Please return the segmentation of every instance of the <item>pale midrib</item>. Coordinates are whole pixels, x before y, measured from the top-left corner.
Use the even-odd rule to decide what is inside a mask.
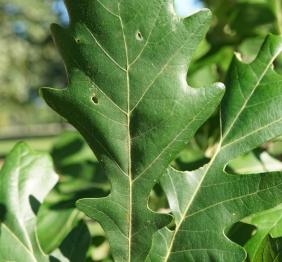
[[[27,168],[32,165],[32,161],[26,162],[28,163],[22,164],[26,161],[23,160],[24,158],[27,154],[27,152],[26,152],[20,156],[19,161],[17,164],[18,167],[15,172],[16,180],[18,182],[16,185],[16,193],[17,203],[21,203],[20,194],[21,187],[19,181],[21,180],[19,179],[21,175],[20,173],[20,170],[25,170],[23,169]],[[22,217],[17,217],[16,215],[16,220],[17,220],[23,233],[25,237],[25,241],[27,241],[29,246],[27,246],[31,251],[32,254],[33,252],[33,248],[32,243],[30,240],[30,238],[26,227],[23,221]],[[20,209],[20,205],[17,212],[21,213]],[[10,231],[14,233],[11,229],[9,227]],[[24,246],[24,243],[23,244]]]
[[[129,210],[129,214],[128,219],[129,217],[128,238],[128,262],[131,262],[132,258],[131,257],[131,250],[132,228],[132,177],[132,173],[131,169],[132,169],[131,163],[132,159],[131,154],[131,142],[130,123],[130,119],[131,115],[130,110],[130,86],[129,71],[130,67],[128,53],[128,48],[125,34],[123,21],[121,16],[120,7],[120,3],[118,2],[119,19],[120,21],[121,27],[124,43],[125,52],[126,60],[126,71],[127,93],[127,131],[128,139],[127,137],[128,143],[128,174],[129,194],[129,198],[128,202]]]
[[[37,261],[35,258],[33,253],[24,245],[18,237],[6,224],[2,223],[3,224],[1,226],[5,227],[8,232],[10,232],[10,233],[18,242],[26,251],[31,257],[33,260],[34,258],[34,262],[38,262]]]
[[[186,207],[185,211],[184,211],[180,221],[179,224],[177,224],[173,234],[167,254],[163,262],[167,262],[171,254],[174,243],[174,241],[179,230],[187,216],[187,214],[204,180],[209,171],[219,154],[222,150],[222,144],[224,140],[228,135],[237,121],[241,114],[243,112],[252,96],[267,72],[269,68],[274,61],[276,57],[277,56],[274,56],[267,65],[265,69],[262,73],[260,77],[258,79],[253,89],[250,94],[245,100],[244,104],[243,105],[232,122],[230,126],[225,133],[223,137],[222,134],[222,125],[220,126],[221,128],[220,133],[221,131],[221,137],[216,151],[213,157],[208,165],[206,170],[203,175],[195,191]],[[221,114],[220,113],[220,118],[221,118]],[[219,120],[222,122],[222,119]]]
[[[270,122],[270,123],[247,134],[237,139],[236,139],[229,143],[224,145],[221,149],[222,150],[231,146],[235,144],[240,142],[250,136],[260,132],[261,131],[268,128],[269,127],[278,123],[282,121],[282,118],[280,118],[272,122]]]
[[[217,156],[220,151],[220,145],[218,145],[217,151],[208,165],[208,166],[204,174],[199,182],[197,187],[188,204],[183,213],[179,222],[176,226],[175,230],[174,230],[173,234],[166,257],[165,257],[164,261],[167,262],[169,258],[173,247],[174,241],[179,230],[182,225],[182,224],[186,218],[186,215],[198,192],[204,179],[215,160]]]
[[[276,57],[277,56],[273,56],[273,57],[267,65],[265,69],[262,73],[260,77],[258,79],[253,89],[250,94],[245,100],[243,104],[241,109],[238,112],[234,119],[225,133],[222,138],[222,142],[226,138],[232,129],[234,125],[237,121],[241,114],[245,109],[248,103],[251,98],[262,80],[270,67],[273,63]],[[250,66],[252,66],[251,64]],[[240,88],[241,90],[241,87]]]

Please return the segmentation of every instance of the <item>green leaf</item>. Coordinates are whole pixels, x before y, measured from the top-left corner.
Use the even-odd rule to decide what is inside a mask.
[[[38,219],[38,237],[42,248],[45,253],[50,253],[60,246],[62,242],[65,238],[72,230],[78,223],[82,216],[81,212],[76,209],[72,208],[60,209],[59,210],[55,209],[44,208],[39,212]]]
[[[269,154],[267,152],[257,153],[252,152],[247,154],[233,160],[229,163],[228,168],[231,168],[235,172],[239,174],[261,173],[266,172],[281,171],[282,169],[282,163],[278,160],[274,158]]]
[[[281,261],[282,257],[282,238],[280,238],[274,239],[269,236],[267,236],[264,240],[262,245],[259,245],[259,247],[255,255],[255,257],[251,258],[250,261],[257,262],[269,262],[269,261],[273,262],[277,262]]]
[[[274,207],[282,201],[282,174],[278,172],[264,174],[242,175],[227,174],[225,167],[230,161],[282,133],[282,103],[281,99],[282,87],[282,77],[273,71],[272,65],[274,60],[282,50],[282,37],[270,35],[265,41],[256,59],[250,64],[244,64],[235,57],[229,71],[226,83],[228,88],[222,104],[221,113],[221,136],[217,150],[208,165],[197,171],[180,173],[171,169],[168,170],[162,179],[162,184],[167,195],[173,213],[175,217],[176,229],[170,234],[166,253],[156,261],[242,261],[247,257],[245,251],[226,237],[225,232],[236,222],[251,214]],[[151,254],[156,251],[152,247]]]
[[[56,43],[64,59],[69,76],[69,87],[63,90],[43,89],[42,94],[49,105],[76,127],[85,138],[103,167],[111,183],[111,192],[106,198],[79,200],[78,208],[102,225],[108,237],[115,261],[144,261],[150,249],[153,235],[156,231],[169,223],[171,219],[169,215],[153,213],[147,206],[149,194],[158,179],[196,131],[209,117],[217,107],[223,95],[223,87],[220,83],[208,88],[193,89],[187,85],[186,78],[189,63],[195,50],[207,31],[212,16],[208,10],[202,10],[186,18],[178,18],[174,11],[173,0],[147,0],[142,2],[135,0],[101,0],[97,1],[87,0],[78,1],[67,0],[66,4],[70,15],[71,24],[67,29],[53,24],[52,30]]]
[[[52,253],[56,258],[55,260],[53,256],[50,261],[54,261],[54,262],[58,261],[57,259],[62,262],[76,262],[85,261],[87,252],[91,242],[91,238],[90,233],[85,223],[82,222],[74,228],[66,238],[61,245],[59,249]]]
[[[43,200],[56,183],[58,179],[57,175],[53,172],[53,166],[49,156],[31,151],[25,144],[19,143],[12,151],[7,158],[3,167],[0,172],[0,261],[21,261],[26,262],[49,261],[48,257],[42,251],[38,240],[36,226],[36,215],[40,205]]]
[[[0,261],[12,261],[33,262],[56,261],[67,262],[84,261],[88,249],[90,244],[90,234],[85,224],[81,223],[76,227],[72,231],[63,242],[60,246],[60,249],[56,250],[52,255],[48,256],[43,252],[38,238],[37,229],[37,213],[42,201],[58,181],[58,177],[53,170],[53,165],[49,155],[34,152],[25,144],[19,142],[8,156],[0,172]],[[47,228],[45,233],[48,234],[48,230],[53,230],[53,228]],[[56,220],[52,226],[56,229]]]
[[[282,224],[282,209],[281,205],[280,205],[272,209],[253,215],[248,218],[244,219],[244,222],[253,225],[257,227],[255,233],[250,240],[246,243],[245,247],[247,251],[251,261],[258,261],[257,258],[261,256],[261,252],[269,246],[269,243],[272,238],[278,238],[282,236],[281,228]]]

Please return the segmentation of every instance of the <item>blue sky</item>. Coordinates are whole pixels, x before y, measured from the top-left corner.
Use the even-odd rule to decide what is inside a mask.
[[[58,14],[61,20],[64,24],[67,24],[69,21],[69,19],[67,11],[63,0],[55,0],[53,3],[53,8],[54,12]]]
[[[198,0],[173,0],[175,1],[175,5],[176,13],[180,16],[184,16],[184,17],[192,13],[193,13],[203,7],[203,4]]]

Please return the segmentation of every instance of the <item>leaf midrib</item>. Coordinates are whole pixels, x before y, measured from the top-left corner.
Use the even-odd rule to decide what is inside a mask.
[[[246,98],[242,107],[238,112],[235,117],[230,126],[227,130],[223,136],[222,133],[222,118],[220,113],[220,133],[221,135],[219,143],[216,151],[209,164],[208,164],[206,169],[200,181],[185,210],[178,225],[176,225],[176,227],[172,237],[170,246],[167,252],[167,254],[164,260],[164,262],[168,262],[168,260],[172,251],[172,250],[176,236],[180,228],[187,217],[187,214],[197,194],[200,189],[202,184],[210,169],[216,161],[217,158],[220,153],[225,146],[222,146],[223,143],[225,139],[231,131],[241,114],[243,112],[254,93],[267,72],[274,61],[279,54],[279,53],[273,56],[273,57],[267,65],[265,69],[262,73],[260,77],[258,79],[253,89],[248,97]],[[200,210],[196,213],[198,213],[202,210]],[[280,122],[282,119],[279,119]],[[251,66],[253,65],[248,65]],[[240,89],[241,91],[241,86]]]
[[[128,47],[125,34],[124,28],[124,24],[121,16],[120,7],[120,3],[118,0],[118,5],[119,19],[121,27],[123,37],[125,54],[126,60],[126,72],[127,94],[127,137],[128,149],[127,147],[128,155],[128,175],[129,197],[128,201],[129,211],[129,217],[128,238],[128,262],[132,261],[131,260],[131,249],[132,227],[132,180],[131,151],[131,141],[130,124],[130,120],[131,116],[130,111],[130,86],[129,71],[130,65],[129,67]]]
[[[18,237],[10,228],[7,224],[3,223],[2,222],[1,226],[5,227],[8,232],[10,232],[11,236],[14,237],[14,238],[26,251],[31,257],[34,261],[34,262],[38,262],[37,261],[34,255],[22,242]]]

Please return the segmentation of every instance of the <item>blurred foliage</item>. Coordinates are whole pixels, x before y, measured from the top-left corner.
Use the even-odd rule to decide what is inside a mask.
[[[1,95],[0,100],[0,127],[11,125],[51,122],[60,120],[59,118],[49,110],[38,96],[38,88],[42,86],[63,86],[65,81],[64,70],[59,56],[54,46],[49,30],[49,26],[51,22],[59,22],[59,14],[54,13],[54,2],[50,1],[27,0],[23,1],[17,0],[0,0],[0,91]]]
[[[207,86],[216,81],[224,82],[226,75],[234,53],[246,63],[253,61],[265,37],[269,33],[278,34],[282,33],[282,0],[276,0],[202,0],[203,4],[213,11],[213,19],[212,24],[207,36],[198,49],[188,73],[188,81],[190,85],[196,87]],[[215,114],[201,129],[196,135],[194,139],[188,146],[186,150],[181,153],[179,157],[175,162],[175,166],[179,169],[193,169],[208,161],[211,157],[219,137],[218,122],[219,117]],[[280,160],[282,152],[280,138],[278,138],[259,149],[260,153],[266,150]],[[277,73],[282,73],[282,55],[274,62]],[[198,164],[195,165],[186,160],[184,155],[193,156]],[[252,162],[245,161],[250,167]],[[188,152],[195,148],[196,152]]]
[[[38,232],[39,237],[43,250],[48,253],[58,248],[63,239],[69,234],[72,229],[84,216],[75,207],[75,203],[79,198],[90,197],[102,197],[107,195],[110,190],[110,186],[91,151],[88,147],[86,143],[78,133],[74,132],[69,132],[58,137],[53,146],[50,153],[53,159],[56,171],[60,177],[59,182],[56,187],[49,195],[39,213]]]
[[[252,61],[255,57],[265,36],[270,32],[276,34],[280,34],[282,30],[282,24],[281,19],[282,15],[281,6],[281,0],[230,0],[226,1],[222,0],[203,0],[204,4],[212,10],[214,16],[211,27],[205,40],[198,50],[198,54],[194,58],[194,62],[190,67],[188,81],[193,87],[206,86],[215,81],[223,81],[234,52],[240,53],[241,58],[246,62]],[[276,62],[276,67],[278,71],[282,72],[282,56]]]

